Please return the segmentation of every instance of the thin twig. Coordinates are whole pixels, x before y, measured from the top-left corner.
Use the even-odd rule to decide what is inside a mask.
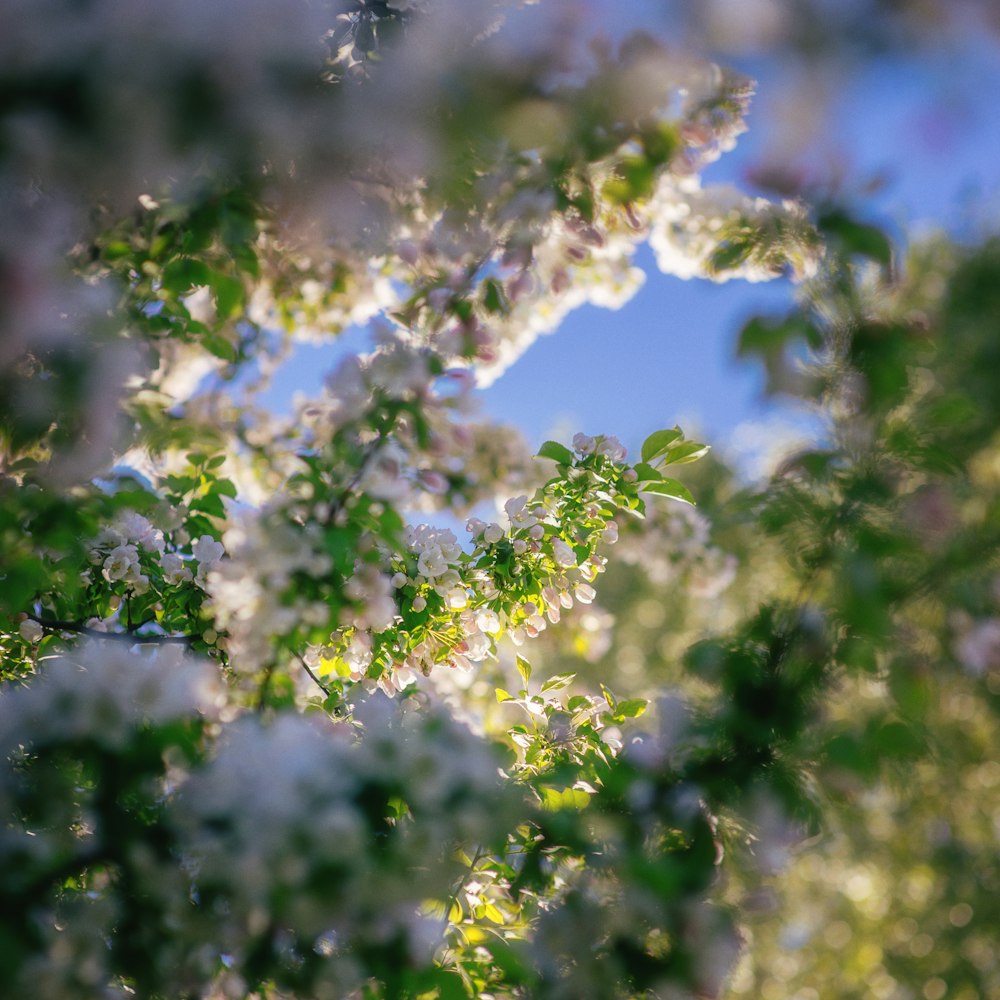
[[[306,673],[323,692],[328,698],[331,693],[330,689],[325,686],[310,667],[302,655],[298,651],[294,651],[294,654],[301,664]]]

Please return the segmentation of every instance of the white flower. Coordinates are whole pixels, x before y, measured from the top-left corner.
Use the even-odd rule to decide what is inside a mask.
[[[442,575],[448,570],[449,566],[439,546],[432,546],[419,555],[417,567],[419,574],[429,579]]]
[[[363,672],[372,661],[372,641],[370,636],[363,632],[356,632],[343,654],[343,658],[355,674]]]
[[[498,615],[492,609],[486,608],[481,608],[476,614],[475,620],[477,625],[482,632],[495,635],[501,631],[501,624]]]
[[[155,528],[147,518],[134,511],[123,511],[118,518],[119,529],[129,541],[150,552],[154,551],[162,553],[165,547],[165,543],[162,531]]]
[[[461,610],[467,606],[468,602],[468,594],[465,588],[461,586],[455,586],[450,589],[445,596],[445,600],[447,607],[451,610]]]
[[[574,435],[572,443],[574,448],[580,456],[585,456],[594,452],[596,445],[596,439],[582,433],[578,433]]]
[[[105,560],[103,565],[102,574],[108,582],[115,582],[121,580],[126,580],[131,576],[133,580],[138,574],[138,553],[136,547],[131,544],[122,544],[113,549]]]
[[[45,630],[39,623],[32,619],[28,618],[21,622],[19,629],[19,633],[22,638],[31,643],[38,643],[44,636]]]
[[[577,563],[576,555],[573,550],[564,540],[556,538],[552,542],[552,546],[553,558],[558,565],[565,567],[575,567]]]
[[[627,454],[627,450],[615,436],[604,436],[597,446],[597,453],[605,455],[614,462],[620,462],[624,460]]]
[[[504,508],[513,529],[530,528],[538,523],[536,517],[525,509],[528,501],[526,494],[506,501]]]
[[[205,567],[211,566],[220,561],[225,551],[223,545],[208,535],[202,535],[192,546],[192,552],[196,560]]]
[[[490,652],[490,644],[486,635],[481,632],[468,636],[464,644],[465,647],[464,652],[469,659],[476,662],[483,660]]]
[[[165,582],[169,585],[176,586],[192,580],[193,576],[192,572],[185,564],[181,556],[175,553],[166,553],[160,560]]]

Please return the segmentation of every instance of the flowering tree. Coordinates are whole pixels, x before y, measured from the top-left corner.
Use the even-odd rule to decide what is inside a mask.
[[[394,2],[81,5],[6,1],[0,50],[0,333],[2,772],[0,971],[13,997],[720,997],[743,953],[733,990],[765,986],[768,937],[755,905],[792,846],[855,808],[884,815],[856,789],[887,796],[883,767],[920,760],[928,787],[940,779],[931,755],[965,718],[985,728],[1000,661],[993,572],[980,553],[996,529],[990,344],[979,335],[997,254],[924,247],[900,278],[886,238],[833,205],[767,200],[699,183],[698,173],[742,132],[750,82],[637,35],[617,45],[592,43],[560,6]],[[765,489],[737,495],[717,463],[683,484],[674,472],[707,452],[678,428],[653,430],[633,457],[610,432],[529,448],[514,432],[474,416],[473,395],[581,303],[619,306],[643,280],[631,257],[648,241],[662,270],[687,277],[808,280],[800,309],[747,325],[741,349],[762,355],[775,386],[807,396],[831,419],[828,443],[788,461]],[[324,342],[358,326],[370,332],[366,352],[340,351],[320,394],[279,419],[257,402],[274,367],[301,341]],[[671,588],[672,625],[636,662],[635,637],[650,626],[648,587]],[[970,989],[995,989],[992,966],[970,957]],[[990,906],[976,898],[951,923],[972,929]],[[963,848],[978,865],[985,832],[976,823]],[[606,609],[594,603],[613,553]],[[932,692],[946,680],[964,715]],[[974,759],[982,731],[958,755]]]

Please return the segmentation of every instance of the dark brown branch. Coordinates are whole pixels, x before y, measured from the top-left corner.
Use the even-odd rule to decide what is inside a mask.
[[[294,654],[301,664],[306,673],[323,692],[328,698],[331,693],[329,689],[323,684],[319,678],[310,667],[302,655],[296,650]]]
[[[143,621],[124,632],[106,632],[88,626],[81,621],[49,619],[28,612],[26,617],[34,621],[50,632],[70,632],[104,640],[123,641],[132,644],[171,644],[182,643],[189,644],[201,639],[200,635],[182,635],[178,636],[162,635],[139,635],[138,630],[152,623],[152,620]]]

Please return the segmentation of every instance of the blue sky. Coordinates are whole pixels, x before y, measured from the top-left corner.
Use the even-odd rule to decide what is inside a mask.
[[[781,311],[791,303],[795,290],[787,280],[764,283],[684,281],[657,273],[648,249],[638,257],[648,276],[644,287],[625,307],[616,312],[585,307],[570,315],[558,331],[542,338],[481,397],[485,413],[520,427],[534,445],[553,435],[567,440],[575,431],[616,434],[633,450],[651,430],[680,423],[734,459],[746,451],[753,427],[805,426],[786,402],[762,400],[762,375],[754,365],[734,361],[736,339],[741,323],[756,312]],[[886,225],[897,237],[941,227],[961,237],[985,222],[1000,223],[1000,119],[993,98],[1000,90],[1000,52],[971,40],[961,60],[948,53],[868,63],[829,104],[827,122],[798,150],[798,160],[820,176],[841,175],[843,192],[875,222]],[[790,86],[770,63],[736,65],[759,81],[746,135],[706,173],[705,180],[745,183],[748,171],[768,155],[781,156]],[[303,347],[279,375],[267,402],[284,410],[295,388],[314,392],[330,363],[324,350]],[[867,193],[866,186],[877,180],[877,190]]]
[[[762,400],[762,374],[754,364],[735,362],[735,343],[741,323],[756,312],[781,311],[793,301],[794,287],[786,280],[765,283],[684,281],[657,273],[648,251],[639,258],[649,277],[637,296],[617,313],[586,307],[571,315],[555,334],[540,339],[528,353],[483,394],[486,411],[521,426],[533,442],[573,429],[614,433],[633,448],[653,429],[680,421],[730,455],[748,439],[746,424],[799,426],[802,418],[784,402]],[[942,227],[961,237],[985,221],[1000,222],[1000,119],[993,98],[1000,90],[1000,53],[971,45],[966,60],[899,59],[871,64],[831,106],[829,124],[801,157],[822,173],[832,164],[845,175],[843,188],[872,221],[885,225],[897,238]],[[706,180],[745,182],[748,169],[766,155],[782,125],[777,110],[786,95],[783,82],[763,65],[742,67],[758,78],[758,91],[749,120],[750,130],[706,175]],[[880,182],[879,190],[861,195],[868,182]]]

